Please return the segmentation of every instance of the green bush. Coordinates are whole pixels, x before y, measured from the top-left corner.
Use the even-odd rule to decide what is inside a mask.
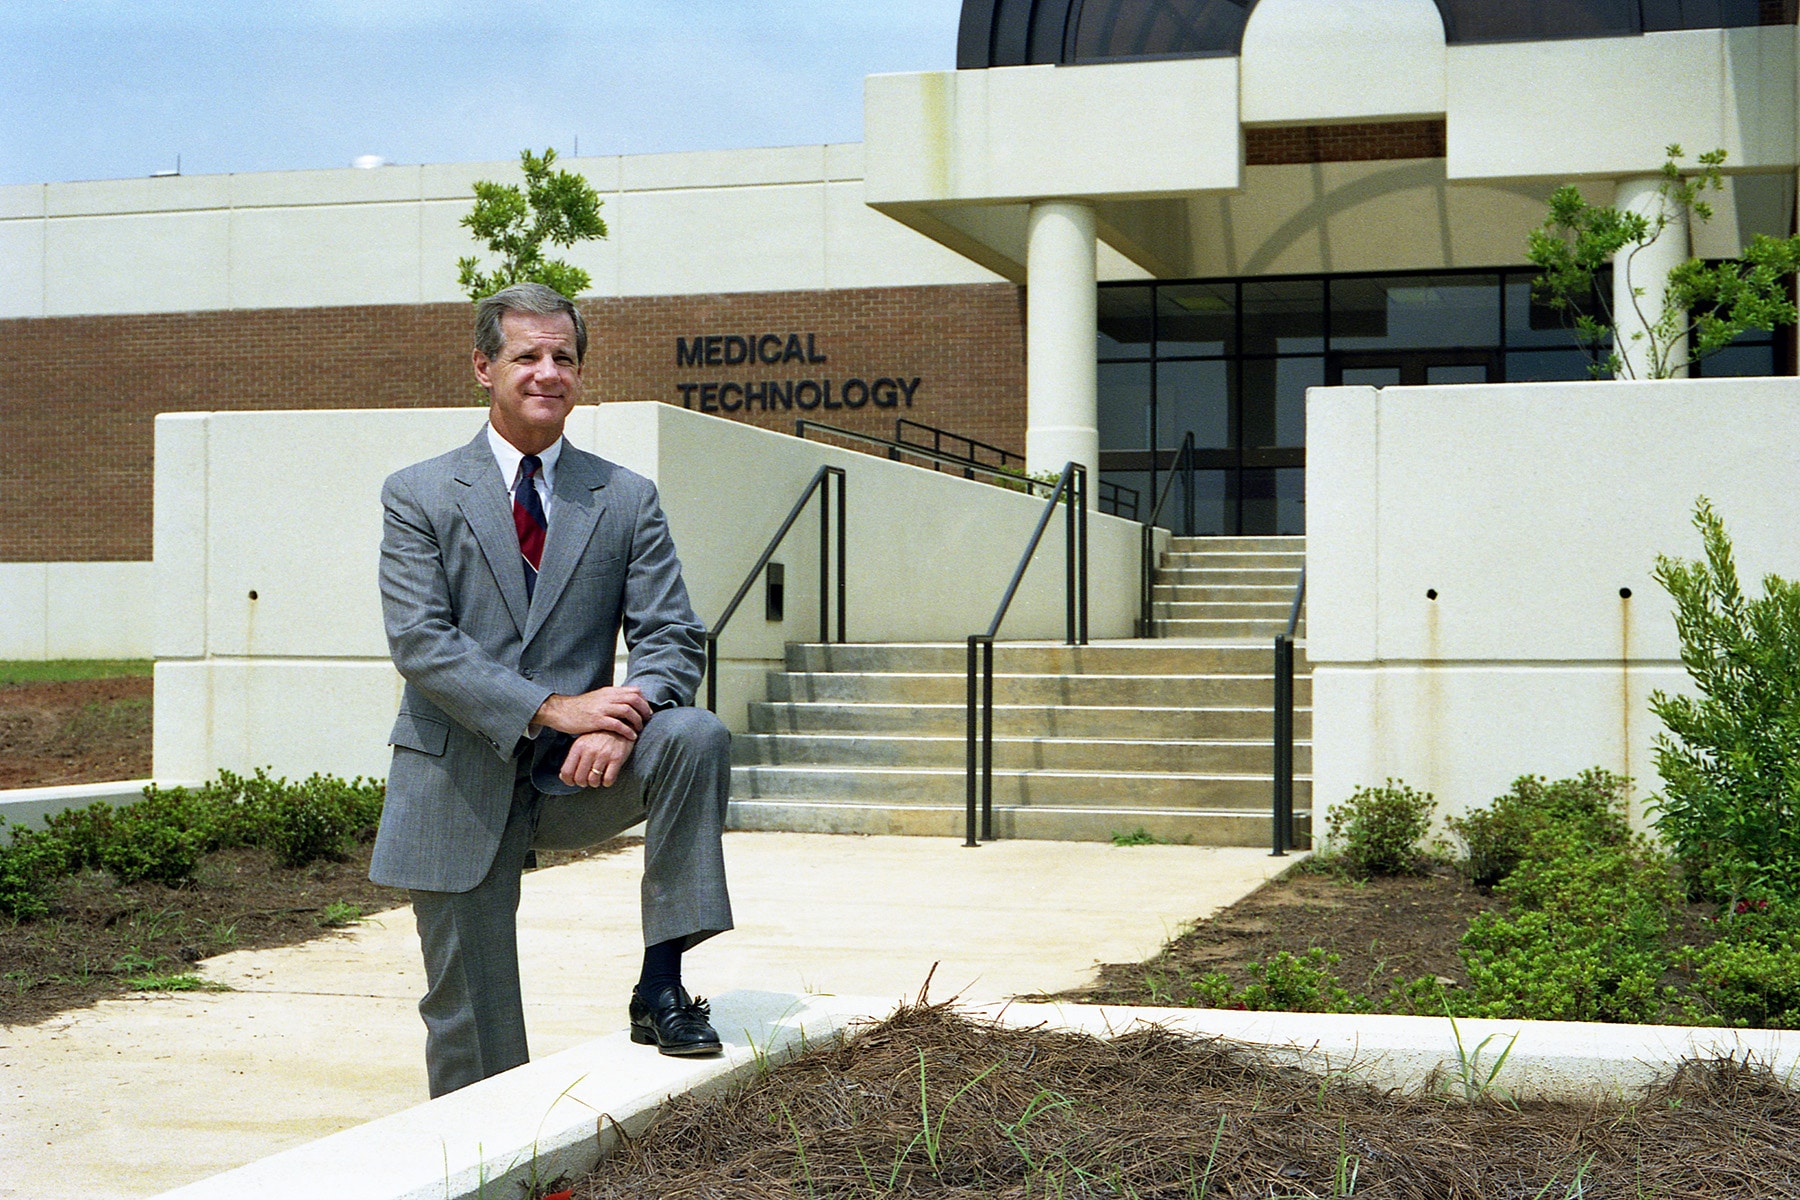
[[[9,838],[0,844],[0,913],[14,920],[27,920],[47,914],[56,882],[72,869],[68,847],[60,838],[48,833],[14,827]],[[4,832],[4,821],[0,819],[0,833]]]
[[[1656,763],[1665,787],[1653,807],[1655,827],[1681,863],[1690,896],[1726,902],[1759,887],[1789,898],[1800,898],[1800,584],[1766,575],[1761,597],[1747,597],[1739,584],[1730,539],[1710,502],[1701,497],[1694,518],[1705,548],[1702,562],[1659,558],[1654,575],[1674,599],[1683,661],[1699,695],[1652,694],[1650,707],[1666,728],[1656,742]]]
[[[1695,986],[1687,1017],[1695,1022],[1778,1029],[1800,1029],[1800,937],[1790,930],[1772,944],[1760,939],[1740,940],[1723,938],[1704,948],[1688,947],[1681,952],[1678,962],[1694,974]]]
[[[1456,1015],[1519,1019],[1637,1022],[1654,1018],[1662,1000],[1659,982],[1669,958],[1656,937],[1643,936],[1655,927],[1642,910],[1627,914],[1626,920],[1643,922],[1639,929],[1609,931],[1603,926],[1568,922],[1563,913],[1529,910],[1506,915],[1484,914],[1475,919],[1464,938],[1462,952],[1471,987],[1454,1001]]]
[[[45,823],[47,832],[62,841],[67,850],[69,871],[102,867],[101,848],[111,836],[115,807],[105,802],[96,802],[83,808],[67,810],[47,817]]]
[[[1494,799],[1488,807],[1445,820],[1453,845],[1460,844],[1458,866],[1478,886],[1491,889],[1528,857],[1531,839],[1556,825],[1601,844],[1618,844],[1630,836],[1624,808],[1629,780],[1598,768],[1590,768],[1574,778],[1551,782],[1539,776],[1520,776],[1506,793]]]
[[[1392,778],[1382,787],[1357,789],[1349,799],[1332,810],[1328,821],[1329,841],[1333,858],[1355,877],[1408,874],[1415,870],[1422,855],[1419,843],[1429,829],[1436,800],[1428,793],[1417,792]]]
[[[1255,979],[1234,998],[1244,1007],[1254,1011],[1317,1011],[1338,1012],[1351,1011],[1357,1007],[1333,970],[1341,957],[1314,946],[1299,956],[1280,950],[1266,962],[1252,962],[1245,968]]]
[[[1553,782],[1525,776],[1487,810],[1485,822],[1465,820],[1451,829],[1471,850],[1465,868],[1473,879],[1498,876],[1493,890],[1511,903],[1506,914],[1485,913],[1472,922],[1460,946],[1471,986],[1451,1001],[1457,1015],[1562,1020],[1641,1021],[1654,1019],[1668,1000],[1660,981],[1671,960],[1667,935],[1682,892],[1669,859],[1630,831],[1625,814],[1625,779],[1592,769],[1575,778]]]
[[[116,809],[106,838],[99,847],[100,866],[111,872],[121,885],[150,880],[173,886],[190,880],[207,849],[207,833],[191,823],[191,806],[167,794],[160,798],[146,800]]]

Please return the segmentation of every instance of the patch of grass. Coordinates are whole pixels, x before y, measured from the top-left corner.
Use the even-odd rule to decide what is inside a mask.
[[[1171,844],[1170,840],[1150,834],[1142,825],[1129,832],[1114,832],[1111,836],[1112,845],[1122,847],[1164,844]]]
[[[206,979],[191,973],[153,973],[128,977],[125,981],[130,989],[138,991],[169,992],[185,992],[192,991],[223,992],[232,990],[229,986],[219,982]]]
[[[60,682],[126,677],[147,677],[153,674],[153,660],[70,659],[42,661],[0,660],[0,686],[19,684]]]
[[[340,901],[334,901],[327,904],[317,919],[317,924],[325,928],[342,928],[358,923],[364,919],[365,914],[358,904]]]

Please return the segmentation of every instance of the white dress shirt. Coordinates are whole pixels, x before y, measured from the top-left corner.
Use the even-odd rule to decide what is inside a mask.
[[[486,428],[488,442],[498,464],[508,495],[512,495],[517,483],[524,454],[508,442],[490,424]],[[553,477],[564,441],[560,436],[557,441],[540,453],[541,467],[533,482],[543,509],[547,526],[550,519],[553,500]]]

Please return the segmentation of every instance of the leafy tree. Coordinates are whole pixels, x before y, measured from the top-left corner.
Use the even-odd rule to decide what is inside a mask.
[[[1785,280],[1800,264],[1800,236],[1782,239],[1757,234],[1740,258],[1708,265],[1695,258],[1685,261],[1667,279],[1659,319],[1649,322],[1642,303],[1647,292],[1631,275],[1636,254],[1662,237],[1683,210],[1705,223],[1714,212],[1704,193],[1721,190],[1725,149],[1700,154],[1697,174],[1685,176],[1678,162],[1684,155],[1680,145],[1668,145],[1658,193],[1662,202],[1653,215],[1588,204],[1574,186],[1561,187],[1552,195],[1547,221],[1529,235],[1527,258],[1543,271],[1534,284],[1536,299],[1570,319],[1592,361],[1590,369],[1595,376],[1635,377],[1632,361],[1619,353],[1618,319],[1607,291],[1596,286],[1597,273],[1608,262],[1625,278],[1636,317],[1629,341],[1643,341],[1649,378],[1669,378],[1683,364],[1676,351],[1689,338],[1691,360],[1718,350],[1749,329],[1771,330],[1798,317]]]
[[[598,213],[602,203],[595,189],[578,173],[550,170],[557,159],[554,149],[547,148],[540,157],[527,149],[520,153],[526,187],[483,180],[474,183],[475,207],[460,222],[502,260],[492,272],[481,272],[478,258],[472,255],[458,260],[459,282],[473,300],[479,300],[517,282],[538,282],[572,298],[587,287],[592,279],[587,271],[544,255],[545,242],[567,248],[578,241],[606,237],[608,227]]]
[[[1699,500],[1694,521],[1704,542],[1704,560],[1688,561],[1659,557],[1654,575],[1674,598],[1682,658],[1699,695],[1652,693],[1651,708],[1667,729],[1656,741],[1656,762],[1665,787],[1652,807],[1656,827],[1682,865],[1692,896],[1727,901],[1761,893],[1800,899],[1800,584],[1769,574],[1760,597],[1746,597],[1739,583],[1730,538],[1709,501]]]

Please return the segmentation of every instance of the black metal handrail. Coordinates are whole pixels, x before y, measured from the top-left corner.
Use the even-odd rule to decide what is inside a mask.
[[[993,643],[1058,502],[1065,504],[1065,604],[1066,644],[1083,646],[1088,642],[1086,469],[1071,461],[1065,465],[986,632],[968,635],[966,667],[966,847],[977,847],[977,799],[979,790],[981,840],[992,840]]]
[[[995,466],[911,443],[889,439],[804,418],[795,421],[795,435],[806,440],[807,430],[813,430],[887,449],[888,458],[898,461],[903,454],[919,457],[931,462],[959,468],[965,478],[973,478],[977,474],[985,475],[1004,486],[1021,486],[1029,495],[1037,495],[1039,489],[1053,489],[1054,483],[1027,475],[1017,468],[1003,465]],[[1101,510],[1106,512],[1110,502],[1112,514],[1136,521],[1140,503],[1140,493],[1135,489],[1102,480],[1098,492]],[[1128,503],[1131,511],[1129,516],[1123,511]]]
[[[1141,524],[1140,559],[1140,606],[1137,635],[1146,638],[1155,636],[1153,579],[1154,571],[1154,531],[1178,474],[1184,480],[1185,530],[1193,530],[1195,489],[1194,476],[1195,436],[1191,429],[1186,434],[1176,458],[1176,464],[1164,484],[1148,519]],[[1155,461],[1153,457],[1153,477]]]
[[[902,453],[961,468],[968,472],[983,474],[1006,484],[1023,485],[1028,494],[1036,494],[1037,488],[1054,488],[1051,483],[1021,474],[1015,469],[988,465],[906,443],[807,419],[801,418],[795,421],[795,436],[805,439],[810,429],[888,449],[890,457],[895,458]]]
[[[954,458],[960,457],[966,465],[985,465],[977,455],[977,450],[987,451],[998,456],[997,466],[1004,467],[1015,461],[1023,463],[1023,457],[1001,447],[936,427],[901,417],[895,420],[894,441],[904,446],[922,446],[917,442],[909,442],[905,435],[908,428],[932,435],[931,451]],[[943,443],[946,439],[969,448],[965,455],[957,456],[944,450]]]
[[[1293,832],[1294,745],[1294,641],[1305,592],[1306,572],[1303,566],[1295,591],[1285,631],[1276,635],[1274,642],[1273,778],[1272,789],[1272,856],[1283,856],[1296,844]]]
[[[819,550],[820,642],[830,642],[831,582],[830,558],[832,530],[829,481],[835,477],[837,484],[836,562],[836,610],[838,643],[846,641],[846,476],[843,467],[822,465],[815,473],[719,618],[705,634],[706,708],[716,712],[717,690],[717,648],[719,638],[733,615],[815,492],[820,492],[820,533]]]

